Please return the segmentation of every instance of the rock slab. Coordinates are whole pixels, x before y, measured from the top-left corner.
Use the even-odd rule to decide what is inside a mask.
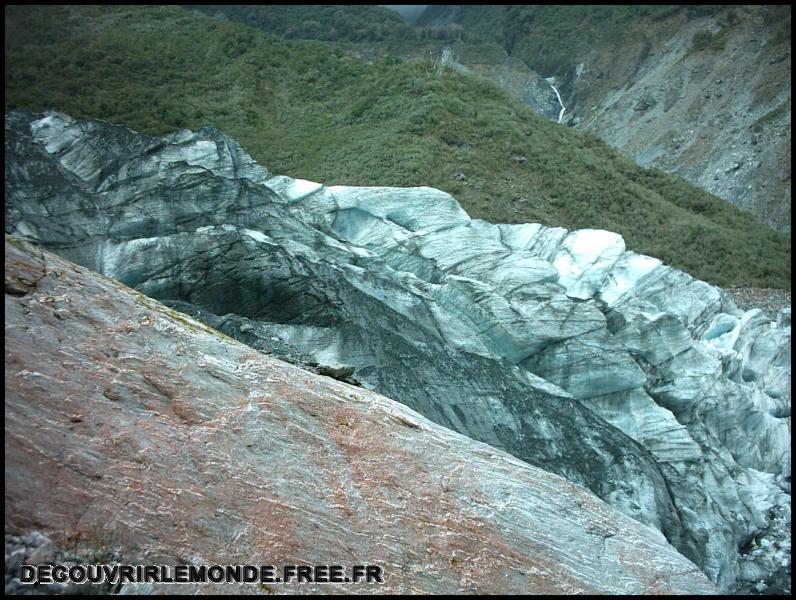
[[[14,534],[37,529],[47,533],[47,542],[85,554],[90,549],[112,549],[126,561],[162,564],[341,564],[376,563],[385,569],[384,585],[226,586],[229,593],[317,592],[478,593],[713,593],[714,589],[698,568],[675,551],[659,533],[621,514],[580,486],[435,424],[403,405],[378,394],[316,375],[266,356],[105,277],[22,242],[7,238],[5,250],[6,373],[5,377],[6,529]],[[212,586],[180,586],[182,592],[214,593],[220,590]]]

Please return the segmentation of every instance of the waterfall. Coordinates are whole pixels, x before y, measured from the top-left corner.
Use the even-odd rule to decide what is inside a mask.
[[[555,78],[551,77],[550,78],[546,78],[546,80],[549,84],[555,93],[557,97],[559,103],[561,107],[559,114],[557,123],[562,123],[563,117],[565,113],[565,108],[558,90],[553,83],[555,80]]]

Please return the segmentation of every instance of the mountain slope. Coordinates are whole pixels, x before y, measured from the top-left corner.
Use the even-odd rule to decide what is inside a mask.
[[[309,39],[325,41],[341,41],[360,42],[379,41],[387,38],[401,39],[414,37],[414,28],[396,12],[380,6],[372,5],[208,5],[183,5],[188,9],[254,26],[267,32],[286,39]]]
[[[790,34],[791,12],[790,6],[485,6],[430,6],[419,23],[457,25],[468,34],[500,43],[515,60],[520,60],[543,75],[558,78],[571,123],[590,130],[643,165],[653,165],[678,174],[756,215],[759,220],[780,231],[790,233]]]
[[[503,222],[540,222],[547,225],[603,228],[622,233],[631,249],[650,254],[717,284],[790,288],[790,241],[754,223],[715,197],[663,172],[641,169],[591,135],[556,126],[535,115],[490,81],[454,73],[431,63],[382,60],[368,65],[334,52],[319,44],[279,41],[256,30],[169,7],[128,9],[115,7],[7,7],[6,12],[6,106],[37,110],[55,108],[75,115],[108,119],[155,135],[180,127],[220,126],[237,137],[250,152],[277,171],[332,183],[411,186],[429,185],[454,193],[473,216]]]

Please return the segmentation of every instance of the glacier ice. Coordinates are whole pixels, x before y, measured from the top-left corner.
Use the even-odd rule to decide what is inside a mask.
[[[760,311],[740,312],[721,290],[653,259],[627,250],[619,234],[594,230],[568,231],[536,224],[498,225],[470,218],[453,197],[437,189],[331,186],[273,175],[253,161],[234,140],[212,128],[153,138],[97,121],[75,121],[63,115],[6,114],[6,230],[197,316],[228,334],[267,351],[275,339],[316,363],[351,366],[357,382],[406,404],[432,420],[580,484],[635,519],[657,529],[723,589],[733,589],[771,568],[764,556],[744,553],[750,539],[767,535],[774,515],[790,515],[790,312],[771,323]]]

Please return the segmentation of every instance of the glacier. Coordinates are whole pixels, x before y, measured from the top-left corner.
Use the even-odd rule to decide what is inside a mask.
[[[619,234],[595,230],[571,231],[537,224],[505,225],[471,219],[451,195],[432,188],[328,186],[272,173],[258,164],[230,137],[212,127],[155,138],[100,121],[78,121],[62,114],[6,113],[6,230],[180,310],[261,351],[288,356],[308,367],[345,367],[359,385],[399,401],[437,423],[581,485],[628,516],[663,533],[667,540],[723,590],[742,590],[762,580],[774,586],[790,577],[790,509],[790,309],[771,322],[760,310],[740,312],[722,290],[651,258],[627,250]],[[752,551],[762,543],[769,551]]]

